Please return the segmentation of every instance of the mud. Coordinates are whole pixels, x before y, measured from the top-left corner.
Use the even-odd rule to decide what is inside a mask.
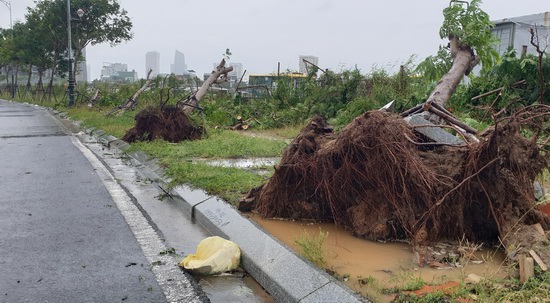
[[[485,248],[475,253],[478,260],[483,260],[482,264],[466,263],[463,268],[439,269],[428,267],[420,268],[415,265],[415,254],[411,246],[406,243],[397,243],[393,242],[383,243],[366,240],[355,237],[351,232],[338,228],[333,223],[317,223],[293,221],[264,219],[256,214],[246,214],[268,232],[294,250],[300,253],[300,249],[294,242],[305,230],[310,236],[318,235],[320,231],[328,232],[328,236],[324,243],[324,253],[328,268],[341,277],[345,274],[349,275],[348,281],[343,281],[349,287],[365,296],[369,296],[369,288],[359,282],[358,277],[374,277],[379,284],[388,288],[419,277],[429,283],[442,283],[448,281],[460,281],[469,274],[473,273],[486,278],[504,278],[507,273],[504,263],[505,257],[504,253],[493,248]],[[391,296],[379,299],[383,301],[390,300]]]

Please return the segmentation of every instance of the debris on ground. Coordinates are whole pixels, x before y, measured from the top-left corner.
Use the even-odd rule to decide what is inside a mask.
[[[239,266],[241,253],[239,247],[233,242],[216,236],[206,238],[199,243],[196,253],[188,255],[184,260],[179,263],[179,266],[195,274],[204,275],[215,275],[234,270]]]

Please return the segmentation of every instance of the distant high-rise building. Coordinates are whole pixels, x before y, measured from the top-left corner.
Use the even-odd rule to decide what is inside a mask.
[[[185,75],[189,73],[187,69],[187,66],[185,62],[185,57],[183,53],[177,50],[175,52],[174,62],[171,66],[171,73],[175,74],[176,75]]]
[[[318,66],[318,57],[310,55],[300,55],[299,58],[299,72],[302,73],[307,74],[309,70],[311,70],[312,67],[311,64],[305,62],[304,59],[309,62],[314,64]]]
[[[151,78],[160,74],[160,56],[159,52],[156,51],[146,52],[146,65],[145,72],[146,76],[150,69],[152,69],[152,71]]]
[[[228,74],[230,80],[235,79],[234,81],[237,82],[240,80],[243,75],[244,72],[243,65],[242,63],[230,63],[230,66],[232,66],[234,70],[229,73]]]
[[[82,49],[82,57],[85,58],[81,61],[79,61],[76,67],[75,76],[75,81],[78,83],[83,83],[88,81],[88,71],[86,59],[86,48]]]

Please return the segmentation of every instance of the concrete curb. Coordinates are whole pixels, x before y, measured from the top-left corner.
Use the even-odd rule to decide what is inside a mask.
[[[185,185],[174,188],[170,193],[179,206],[189,214],[193,220],[201,225],[211,233],[233,241],[239,245],[242,255],[242,267],[279,302],[370,302],[355,293],[333,277],[297,255],[285,245],[265,232],[261,227],[243,216],[226,202],[215,196],[210,196],[205,192]],[[165,177],[163,169],[158,165],[156,159],[152,159],[142,152],[129,152],[128,155],[143,165],[140,169],[149,179],[157,183],[164,188],[168,188],[169,179]],[[110,135],[106,135],[104,131],[91,128],[84,131],[94,137],[108,148],[115,148],[125,153],[131,145]]]

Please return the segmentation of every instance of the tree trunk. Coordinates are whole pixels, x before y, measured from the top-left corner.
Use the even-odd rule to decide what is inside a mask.
[[[150,69],[147,75],[146,81],[145,82],[143,86],[132,96],[128,99],[126,101],[120,108],[120,113],[119,111],[118,115],[122,115],[127,109],[131,109],[132,108],[136,105],[137,101],[137,99],[141,93],[142,93],[151,85],[152,79],[153,78],[150,78],[152,71],[152,69]]]
[[[51,97],[53,92],[53,83],[56,70],[56,65],[54,64],[51,69],[51,73],[50,78],[47,89],[48,95],[48,101],[51,101]]]
[[[40,69],[38,71],[39,77],[38,81],[36,85],[37,89],[43,90],[43,80],[44,70]]]
[[[178,107],[182,109],[186,114],[190,114],[198,105],[200,101],[207,93],[209,88],[214,84],[219,84],[225,82],[227,78],[228,73],[233,70],[233,66],[225,67],[225,59],[222,60],[215,70],[213,71],[209,77],[198,90],[198,91],[185,99],[179,102],[178,103]]]
[[[11,77],[9,77],[11,69],[12,68],[10,68],[7,66],[5,66],[4,69],[6,73],[6,85],[9,86],[9,78]]]
[[[29,71],[27,80],[26,89],[27,90],[29,90],[31,87],[32,69],[33,65],[31,64],[29,64]]]
[[[456,37],[449,37],[451,54],[453,61],[452,67],[441,79],[437,84],[432,93],[427,100],[426,103],[435,103],[443,107],[451,97],[452,94],[464,76],[469,74],[472,69],[479,63],[480,58],[473,53],[472,49],[468,46],[461,44]]]
[[[88,103],[88,107],[91,108],[93,107],[94,103],[99,95],[100,91],[100,90],[96,88],[95,92],[90,98]]]
[[[18,81],[19,65],[16,65],[15,68],[14,81],[13,85],[14,85],[13,89],[14,93],[16,90],[18,95],[19,95],[18,85]],[[15,94],[14,95],[15,97]]]

